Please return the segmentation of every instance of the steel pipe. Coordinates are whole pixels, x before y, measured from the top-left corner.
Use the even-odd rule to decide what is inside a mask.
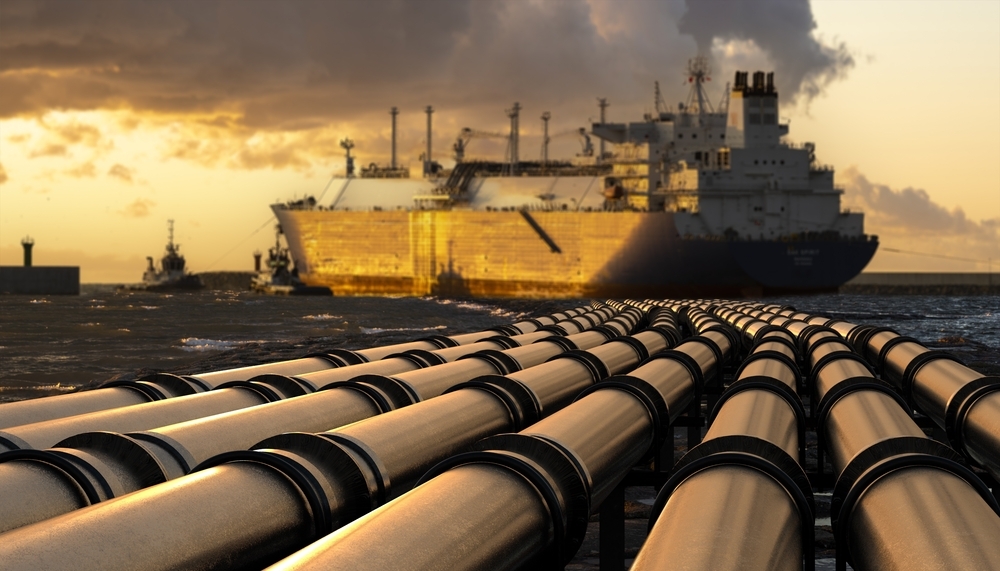
[[[436,336],[417,341],[356,351],[334,350],[328,354],[309,356],[299,359],[190,375],[155,374],[137,381],[120,381],[109,383],[93,390],[0,404],[0,429],[23,425],[202,392],[232,381],[242,381],[264,374],[289,376],[376,360],[389,355],[410,350],[430,350],[471,343],[495,335],[518,335],[532,332],[538,328],[583,314],[586,308],[581,308],[521,321],[511,325],[480,332],[450,336]]]
[[[424,569],[427,562],[447,561],[447,568],[456,570],[534,568],[564,565],[579,546],[592,507],[596,507],[636,462],[645,457],[669,424],[669,410],[681,403],[664,395],[691,399],[694,378],[702,379],[717,367],[716,352],[711,352],[705,369],[691,370],[694,354],[700,354],[703,342],[689,341],[641,366],[626,377],[614,377],[587,390],[573,404],[517,434],[497,436],[476,444],[479,451],[456,456],[432,469],[417,488],[272,567],[276,569]],[[706,334],[724,356],[731,350],[727,337],[717,331]],[[464,533],[440,532],[439,525],[451,528],[451,522],[483,523],[462,528]],[[386,545],[371,542],[375,537],[402,537],[406,539]],[[413,557],[407,554],[419,544],[419,556]],[[655,376],[669,370],[671,378]]]
[[[406,490],[419,475],[434,463],[464,449],[487,434],[518,428],[533,417],[558,405],[545,399],[543,391],[533,391],[528,377],[523,384],[510,380],[501,382],[488,378],[437,398],[320,435],[290,434],[266,440],[261,451],[224,454],[205,465],[216,467],[44,522],[6,533],[0,543],[0,558],[14,570],[23,565],[58,565],[74,556],[72,547],[116,529],[122,517],[147,533],[155,528],[162,544],[176,545],[191,537],[189,528],[215,527],[208,523],[163,525],[159,522],[180,519],[188,510],[215,521],[228,514],[206,515],[189,505],[193,498],[198,500],[251,467],[259,472],[261,466],[267,467],[265,478],[296,482],[301,494],[292,507],[287,496],[261,488],[252,489],[264,501],[280,514],[297,513],[298,517],[283,522],[276,535],[299,537],[297,530],[309,529],[315,538]],[[208,533],[215,541],[190,540],[173,557],[160,553],[155,563],[144,559],[144,569],[221,567],[233,559],[260,567],[280,552],[285,544],[254,535],[253,546],[233,528],[220,524],[225,533]],[[88,558],[82,568],[106,568],[116,563],[130,546],[112,544]],[[538,366],[554,371],[559,368],[575,369],[580,379],[586,378],[588,386],[594,382],[590,368],[579,366],[579,361],[567,357]],[[602,352],[636,353],[635,343],[620,340]],[[666,345],[658,332],[639,333],[655,346]],[[313,485],[300,478],[304,473],[312,474]],[[610,367],[622,361],[616,357],[607,359]],[[567,383],[578,384],[578,379],[564,375]],[[532,406],[534,398],[542,399],[536,411]],[[251,523],[251,530],[261,529],[260,521]],[[330,506],[317,513],[316,505]],[[48,534],[52,541],[43,540],[41,533]],[[240,517],[253,517],[240,509]],[[662,340],[654,345],[653,336]]]

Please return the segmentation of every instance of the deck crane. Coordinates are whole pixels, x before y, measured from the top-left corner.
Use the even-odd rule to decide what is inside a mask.
[[[585,157],[592,157],[594,154],[594,147],[590,137],[585,128],[581,127],[571,129],[557,133],[553,135],[543,138],[543,146],[542,151],[543,161],[547,163],[548,151],[548,145],[551,140],[562,137],[575,135],[578,139],[581,145],[581,152],[576,156]]]
[[[507,139],[509,148],[510,135],[506,133],[482,131],[466,127],[461,130],[453,146],[455,163],[461,163],[464,159],[465,152],[469,143],[475,138],[498,138]]]

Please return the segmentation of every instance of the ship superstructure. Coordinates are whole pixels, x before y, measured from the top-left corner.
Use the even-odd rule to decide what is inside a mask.
[[[180,253],[180,245],[174,243],[174,220],[168,220],[168,241],[165,248],[165,252],[160,261],[159,268],[155,266],[153,257],[147,257],[147,267],[143,274],[141,283],[129,286],[128,289],[158,291],[180,289],[199,289],[204,286],[198,276],[187,272],[185,258]]]
[[[353,176],[353,157],[348,156],[349,176],[332,181],[330,201],[312,198],[271,206],[281,223],[300,274],[307,284],[328,286],[337,294],[424,294],[561,297],[599,295],[722,295],[832,290],[860,272],[877,249],[877,239],[863,234],[863,214],[840,211],[841,190],[834,186],[832,168],[817,164],[812,144],[797,146],[782,141],[789,125],[780,122],[772,74],[739,72],[722,102],[714,109],[703,89],[708,77],[704,60],[696,59],[690,65],[691,97],[675,111],[664,106],[657,87],[656,111],[633,123],[598,122],[579,132],[583,152],[571,162],[548,160],[548,113],[543,115],[545,134],[541,162],[521,161],[519,154],[519,103],[507,111],[511,124],[504,161],[469,160],[464,152],[473,137],[504,137],[500,134],[464,129],[455,144],[456,165],[448,171],[432,159],[430,144],[422,158],[424,177],[409,178],[394,164],[389,172],[374,165]],[[594,156],[590,134],[601,140],[601,151]],[[427,108],[428,141],[433,109]],[[608,102],[600,100],[602,117]]]

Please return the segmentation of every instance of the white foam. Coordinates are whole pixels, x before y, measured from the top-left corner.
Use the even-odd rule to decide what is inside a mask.
[[[338,319],[342,319],[342,316],[329,314],[323,313],[325,314],[311,315],[306,315],[301,319],[310,320],[314,320],[318,321]]]
[[[420,328],[372,328],[360,327],[361,332],[365,334],[374,334],[388,332],[426,331],[440,330],[448,328],[444,325]]]
[[[222,340],[195,338],[182,338],[180,349],[191,352],[214,351],[222,351],[250,344],[259,343],[266,343],[262,340]]]

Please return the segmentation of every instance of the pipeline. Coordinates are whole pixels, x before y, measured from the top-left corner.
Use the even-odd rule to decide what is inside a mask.
[[[834,330],[815,324],[799,329],[799,341],[804,342],[811,369],[810,377],[816,403],[814,416],[820,441],[825,444],[837,475],[831,509],[839,569],[847,563],[857,570],[894,569],[1000,569],[1000,516],[1000,507],[982,481],[961,463],[962,458],[948,447],[928,438],[907,414],[908,405],[889,384],[876,380],[866,362],[851,350],[851,346]]]
[[[0,558],[9,569],[65,566],[71,560],[74,568],[189,569],[261,566],[325,534],[407,490],[426,469],[488,435],[522,428],[559,407],[566,389],[591,386],[603,376],[631,369],[648,353],[664,350],[676,337],[661,332],[672,325],[670,315],[655,316],[655,327],[630,337],[616,338],[590,351],[570,351],[546,363],[503,377],[486,377],[453,387],[448,394],[323,434],[285,434],[264,441],[252,451],[227,453],[203,463],[194,474],[36,524],[22,527],[0,536]],[[109,541],[128,534],[129,542]]]
[[[230,381],[206,392],[115,408],[12,427],[0,432],[0,451],[34,448],[47,448],[68,437],[85,432],[98,431],[129,432],[177,423],[311,393],[321,389],[335,386],[334,381],[357,378],[367,371],[406,371],[441,363],[446,360],[432,352],[422,351],[418,353],[393,354],[384,360],[333,369],[319,385],[311,382],[308,376],[292,377],[274,374],[262,375],[246,381]],[[477,352],[466,356],[487,360],[499,358],[493,348],[518,345],[517,338],[512,337],[503,345],[485,340],[467,345]],[[561,327],[550,332],[521,335],[522,341],[539,340],[537,336],[548,337],[552,332],[561,333],[568,329]],[[611,328],[602,330],[605,339],[619,330]],[[635,323],[640,318],[631,315],[623,317],[626,323]],[[607,313],[602,311],[587,322],[597,321]],[[572,321],[567,321],[573,328],[583,328]],[[582,319],[588,314],[582,314],[576,319]]]
[[[519,433],[500,435],[480,441],[473,452],[457,455],[431,469],[412,491],[268,569],[414,569],[443,568],[456,570],[535,568],[556,568],[565,565],[580,546],[591,511],[601,504],[633,465],[656,450],[670,423],[670,410],[680,410],[694,397],[696,384],[713,375],[720,366],[717,355],[729,356],[729,337],[718,331],[711,331],[679,345],[675,350],[659,353],[627,376],[613,377],[583,392],[573,404]],[[377,538],[394,537],[388,546]],[[715,351],[707,349],[706,342],[715,346]]]
[[[43,437],[52,441],[56,435],[65,437],[52,450],[40,451],[21,446],[22,450],[0,454],[0,532],[18,527],[185,475],[208,458],[227,451],[243,449],[271,435],[292,431],[320,431],[400,408],[422,399],[412,396],[422,391],[424,399],[439,395],[445,378],[449,387],[483,374],[502,374],[530,367],[579,345],[595,345],[607,340],[608,333],[596,333],[584,339],[584,332],[547,345],[546,351],[485,351],[485,361],[464,361],[478,364],[485,369],[448,373],[448,364],[428,368],[429,380],[413,379],[399,381],[366,375],[353,375],[353,380],[325,385],[328,390],[238,411],[128,434],[93,432],[95,426],[110,430],[145,423],[145,429],[161,416],[142,414],[152,408],[170,407],[176,413],[189,414],[188,401],[243,389],[239,387],[217,389],[208,393],[142,406],[139,412],[120,409],[21,427],[16,434],[36,443]],[[637,324],[641,316],[634,310],[609,323],[608,330],[616,334]],[[538,332],[509,338],[545,336],[552,333]],[[433,383],[436,391],[420,390],[422,383]],[[261,377],[274,383],[283,379],[274,375]],[[335,370],[363,369],[368,363]],[[404,391],[399,383],[408,383],[409,391]],[[48,477],[31,479],[43,471]]]
[[[952,447],[963,454],[968,461],[988,471],[996,481],[1000,481],[1000,425],[996,422],[1000,415],[1000,377],[986,376],[966,366],[953,355],[943,351],[929,349],[913,338],[902,336],[890,329],[865,327],[854,336],[857,348],[880,373],[883,379],[893,383],[909,404],[931,419],[945,434]]]
[[[716,407],[704,442],[690,450],[675,467],[674,473],[659,492],[651,514],[649,536],[631,568],[636,571],[676,569],[703,570],[746,568],[750,569],[813,570],[813,531],[814,511],[811,487],[803,469],[805,414],[796,391],[800,375],[795,362],[796,355],[783,338],[764,338],[756,345]],[[727,320],[736,327],[747,320],[727,312]],[[719,538],[725,538],[725,548],[719,548]],[[755,336],[743,329],[744,336]]]
[[[587,308],[579,308],[526,320],[485,331],[446,337],[438,335],[416,341],[357,351],[334,349],[327,353],[292,360],[191,375],[156,374],[133,381],[113,381],[95,389],[68,394],[0,404],[0,429],[82,414],[199,393],[235,381],[243,381],[263,374],[294,375],[376,360],[389,355],[411,350],[431,350],[472,343],[491,336],[500,335],[508,336],[525,334],[583,314]]]

